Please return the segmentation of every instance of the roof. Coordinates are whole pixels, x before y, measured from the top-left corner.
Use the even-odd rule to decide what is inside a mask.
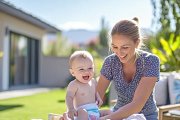
[[[25,12],[22,10],[17,8],[13,5],[8,2],[4,1],[5,0],[0,0],[0,11],[1,11],[8,14],[16,17],[20,19],[24,20],[28,22],[44,29],[48,31],[46,32],[56,33],[54,32],[59,32],[62,31],[57,28],[51,25],[46,22],[45,22],[34,16],[30,14]]]

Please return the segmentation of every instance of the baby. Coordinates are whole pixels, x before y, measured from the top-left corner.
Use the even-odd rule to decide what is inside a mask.
[[[99,95],[96,91],[96,86],[97,82],[96,81],[93,77],[94,77],[94,67],[93,58],[89,52],[85,51],[75,51],[70,57],[69,62],[70,68],[70,72],[75,78],[74,80],[70,82],[67,88],[66,101],[67,109],[67,113],[64,113],[64,118],[62,119],[74,120],[75,117],[78,120],[98,120],[100,116],[103,116],[111,113],[111,111],[109,110],[99,110],[98,106],[102,105],[102,101]]]

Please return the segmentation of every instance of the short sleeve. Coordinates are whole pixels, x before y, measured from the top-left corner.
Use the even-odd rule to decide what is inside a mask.
[[[160,62],[158,57],[154,55],[150,55],[146,57],[145,58],[144,62],[143,75],[145,77],[158,77],[158,81],[159,80],[160,70]]]
[[[107,57],[104,61],[103,65],[100,72],[101,72],[101,75],[105,76],[108,80],[112,80],[112,59],[109,57]]]

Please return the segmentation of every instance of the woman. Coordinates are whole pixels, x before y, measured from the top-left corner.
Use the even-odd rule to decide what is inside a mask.
[[[114,85],[118,96],[117,102],[113,109],[114,112],[111,114],[100,118],[100,120],[104,120],[108,119],[115,120],[119,120],[127,117],[131,115],[136,113],[140,113],[144,114],[147,120],[157,120],[158,112],[156,104],[153,93],[155,84],[159,79],[159,58],[152,54],[139,49],[142,42],[140,34],[140,29],[138,25],[138,18],[134,18],[133,20],[123,20],[118,22],[112,29],[111,34],[112,39],[110,42],[110,46],[113,52],[113,54],[106,57],[103,65],[101,70],[101,74],[98,82],[97,89],[99,93],[101,98],[103,98],[106,90],[112,80]]]

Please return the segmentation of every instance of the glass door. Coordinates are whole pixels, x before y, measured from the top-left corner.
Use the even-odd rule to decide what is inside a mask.
[[[39,41],[22,35],[12,32],[10,32],[10,64],[9,85],[12,86],[26,85],[37,84],[38,82],[38,71],[39,53]]]

